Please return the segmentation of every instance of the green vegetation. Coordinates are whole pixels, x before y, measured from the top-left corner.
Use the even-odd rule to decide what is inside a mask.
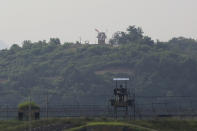
[[[82,126],[69,129],[69,131],[84,131],[88,130],[99,131],[111,131],[109,130],[113,131],[111,130],[116,131],[126,131],[124,130],[129,131],[129,130],[136,131],[157,131],[152,129],[142,127],[140,126],[135,125],[126,123],[124,122],[90,122],[86,124],[87,125]]]
[[[82,125],[83,123],[84,125],[84,119],[80,118],[74,119],[67,118],[61,119],[52,118],[54,119],[42,120],[32,121],[31,128],[32,126],[32,129],[40,127],[46,127],[50,125],[50,126],[54,125],[58,127],[59,126],[61,127],[63,125],[69,125],[70,128]],[[0,131],[20,131],[27,130],[29,127],[29,123],[26,121],[0,121]]]
[[[142,29],[132,26],[125,32],[121,32],[115,33],[114,37],[110,40],[111,45],[84,45],[72,43],[63,43],[57,38],[52,38],[49,42],[43,41],[34,42],[28,41],[24,41],[22,47],[15,44],[8,50],[0,50],[0,86],[2,95],[0,95],[0,102],[2,103],[17,104],[26,100],[30,93],[31,92],[34,101],[39,104],[43,104],[43,100],[45,100],[47,91],[49,94],[49,100],[50,104],[105,104],[107,98],[111,96],[112,92],[112,77],[129,77],[133,80],[128,84],[136,90],[137,95],[158,96],[186,95],[195,96],[197,91],[197,40],[182,37],[174,38],[167,42],[153,41],[148,36],[144,36]]]
[[[70,129],[70,131],[85,131],[88,129],[92,129],[95,131],[105,131],[109,130],[118,131],[122,131],[126,130],[130,131],[196,131],[197,129],[197,121],[193,120],[184,120],[171,119],[167,120],[161,120],[143,121],[142,120],[136,121],[130,121],[132,122],[127,121],[123,121],[117,122],[119,121],[111,122],[89,122],[85,125],[78,127]]]
[[[165,120],[160,120],[144,121],[136,121],[131,123],[134,124],[145,127],[155,129],[159,131],[196,131],[197,129],[197,121],[195,120],[182,120],[172,119],[169,119]]]
[[[64,129],[66,131],[83,131],[90,130],[90,129],[94,131],[107,131],[111,130],[116,131],[196,131],[197,129],[197,121],[195,120],[188,120],[168,119],[164,120],[166,119],[160,120],[162,119],[154,120],[142,120],[134,121],[120,120],[116,120],[108,119],[104,120],[97,118],[93,119],[81,118],[66,118],[62,119],[53,119],[34,121],[32,123],[32,129],[37,129],[35,128],[44,129],[52,129],[52,127],[57,127],[55,128],[60,130]],[[29,128],[28,122],[18,121],[0,121],[0,131],[18,131],[25,130]]]
[[[0,121],[0,131],[14,131],[14,126],[15,127],[20,127],[24,125],[24,122],[14,121]],[[13,129],[9,129],[12,128],[13,128]],[[15,128],[15,129],[16,129],[17,128]]]
[[[24,102],[18,105],[18,109],[23,110],[28,110],[29,109],[29,105],[31,105],[31,109],[34,109],[32,110],[36,109],[40,109],[40,108],[35,102],[31,102],[31,103],[27,101],[25,102]]]

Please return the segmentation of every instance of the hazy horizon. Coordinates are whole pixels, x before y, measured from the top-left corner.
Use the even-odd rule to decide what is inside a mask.
[[[163,41],[167,41],[173,37],[183,36],[197,39],[197,17],[195,14],[197,11],[197,0],[156,0],[115,0],[85,0],[81,1],[77,0],[21,0],[14,1],[10,0],[5,1],[1,1],[0,6],[0,40],[10,45],[14,43],[20,44],[23,40],[30,40],[34,41],[43,40],[47,40],[51,37],[58,37],[63,41],[61,42],[70,41],[74,42],[82,38],[82,41],[88,40],[93,44],[96,40],[96,32],[93,30],[96,28],[107,33],[108,37],[111,37],[112,33],[119,31],[125,31],[129,25],[135,25],[140,27],[144,30],[145,34],[151,37],[155,40],[158,39]]]

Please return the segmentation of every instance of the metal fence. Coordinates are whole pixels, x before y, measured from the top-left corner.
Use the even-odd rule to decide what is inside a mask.
[[[150,119],[154,118],[171,117],[196,117],[197,115],[197,108],[191,108],[191,106],[187,106],[181,107],[176,103],[177,106],[166,103],[153,103],[149,104],[135,104],[135,110],[133,106],[129,108],[127,117],[131,119]],[[48,118],[67,117],[113,117],[115,116],[113,107],[102,105],[49,105],[46,107],[41,107],[40,110],[40,117],[43,118]],[[16,107],[8,105],[4,106],[0,106],[0,120],[3,120],[18,119],[18,111],[17,107]],[[118,111],[118,117],[125,117],[125,110],[120,108]]]
[[[164,96],[136,96],[135,99],[135,105],[134,105],[128,109],[128,113],[127,117],[131,118],[132,119],[145,119],[163,117],[185,117],[183,118],[192,117],[196,117],[197,115],[197,97],[179,96],[172,96],[168,97]],[[113,117],[115,116],[114,112],[114,108],[107,104],[105,105],[90,105],[92,104],[84,105],[80,105],[75,103],[74,105],[59,104],[59,105],[53,103],[57,103],[54,98],[56,96],[52,96],[52,100],[48,99],[48,95],[40,95],[38,96],[40,97],[36,96],[31,99],[40,105],[40,117],[43,118],[66,117]],[[14,105],[4,104],[2,100],[2,103],[0,103],[0,120],[3,120],[18,119],[18,112],[17,105]],[[120,108],[118,111],[118,117],[125,117],[125,110]],[[92,101],[97,98],[95,95],[93,98],[92,96]],[[103,102],[104,103],[110,99],[106,98]],[[36,101],[35,97],[39,99]]]

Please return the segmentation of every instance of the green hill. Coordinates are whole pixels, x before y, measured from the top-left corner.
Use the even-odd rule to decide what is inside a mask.
[[[36,103],[41,104],[45,98],[47,91],[50,95],[50,103],[79,104],[105,104],[106,100],[112,95],[113,86],[112,79],[114,77],[130,77],[131,79],[129,86],[136,89],[136,93],[139,95],[147,95],[156,96],[160,95],[164,96],[175,95],[187,95],[194,96],[196,91],[197,83],[196,79],[197,77],[197,40],[182,37],[173,39],[167,42],[154,42],[148,37],[143,35],[139,28],[129,27],[127,32],[116,33],[116,34],[111,40],[111,45],[86,45],[71,43],[61,43],[58,38],[52,38],[49,42],[43,41],[36,42],[26,41],[23,42],[23,46],[14,45],[8,50],[0,50],[0,86],[1,90],[0,101],[2,103],[16,104],[25,100],[31,91],[33,98]]]

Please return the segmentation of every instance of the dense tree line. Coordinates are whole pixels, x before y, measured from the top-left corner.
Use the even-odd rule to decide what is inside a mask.
[[[133,26],[129,26],[126,32],[116,32],[108,45],[100,45],[72,43],[67,42],[63,43],[57,38],[51,38],[49,42],[45,41],[32,42],[28,40],[24,41],[22,46],[15,44],[9,49],[0,51],[0,73],[1,103],[10,103],[15,104],[26,100],[30,93],[38,104],[42,104],[47,92],[49,95],[51,103],[72,104],[104,104],[113,92],[113,88],[112,77],[131,77],[130,88],[135,88],[138,95],[155,96],[161,95],[165,96],[176,95],[188,95],[193,96],[197,90],[197,41],[193,39],[181,37],[177,38],[173,38],[167,42],[163,42],[159,41],[155,42],[148,36],[144,36],[141,28]]]

